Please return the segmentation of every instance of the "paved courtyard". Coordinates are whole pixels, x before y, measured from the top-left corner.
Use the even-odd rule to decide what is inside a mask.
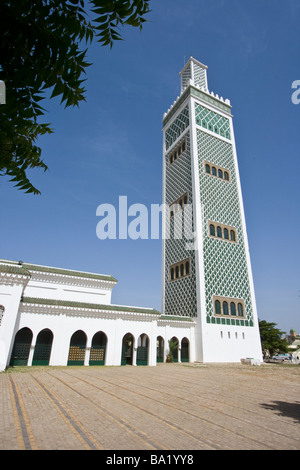
[[[0,374],[0,449],[79,450],[83,449],[128,450],[245,450],[300,449],[300,366],[265,364],[258,366],[245,365],[197,364],[160,364],[155,367],[50,367],[14,368]]]

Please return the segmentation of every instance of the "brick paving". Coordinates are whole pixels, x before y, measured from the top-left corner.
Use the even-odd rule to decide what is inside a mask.
[[[238,364],[159,364],[155,367],[48,367],[14,368],[0,374],[0,450],[87,450],[91,449],[108,450],[274,450],[300,450],[300,366],[273,364],[264,364],[257,366]]]

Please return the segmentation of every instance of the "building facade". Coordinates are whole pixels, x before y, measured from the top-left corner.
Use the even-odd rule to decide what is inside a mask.
[[[206,66],[191,57],[181,72],[181,94],[163,117],[163,202],[168,211],[163,212],[162,313],[150,308],[116,305],[111,303],[112,292],[117,280],[112,276],[77,271],[6,260],[0,260],[0,371],[11,365],[51,365],[56,366],[79,365],[146,365],[153,366],[166,360],[170,340],[178,344],[173,354],[174,362],[239,362],[243,358],[262,359],[258,322],[234,136],[230,102],[208,91]]]
[[[234,362],[246,357],[261,359],[261,346],[242,197],[234,135],[230,101],[208,91],[207,67],[191,57],[181,72],[181,94],[163,117],[163,202],[170,209],[164,212],[163,255],[162,266],[163,288],[162,310],[164,315],[188,316],[195,321],[195,357],[198,362]]]
[[[146,365],[153,366],[167,358],[169,339],[176,338],[178,342],[178,348],[175,355],[175,362],[194,360],[193,346],[194,342],[194,321],[178,317],[166,318],[154,309],[111,304],[112,291],[117,282],[113,276],[109,276],[4,260],[0,260],[0,371],[11,365],[51,365],[56,366],[79,365]]]

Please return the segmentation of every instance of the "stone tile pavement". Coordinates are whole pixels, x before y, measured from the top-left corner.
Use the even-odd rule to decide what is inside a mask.
[[[87,450],[91,449],[108,450],[274,450],[300,450],[300,366],[280,364],[263,364],[259,366],[235,364],[159,364],[155,367],[40,367],[14,368],[0,374],[0,450]]]

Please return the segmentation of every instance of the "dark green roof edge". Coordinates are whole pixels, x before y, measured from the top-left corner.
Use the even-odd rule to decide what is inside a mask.
[[[81,277],[90,279],[103,280],[114,282],[118,282],[116,278],[111,275],[103,275],[72,270],[38,265],[23,262],[25,263],[20,264],[14,261],[10,261],[0,260],[0,263],[7,264],[7,266],[23,268],[26,270],[31,271],[29,270],[35,271],[46,272],[56,274],[67,275],[75,277]]]
[[[119,311],[124,311],[138,313],[144,313],[149,314],[160,315],[160,312],[154,309],[148,309],[144,308],[123,306],[115,305],[107,304],[109,305],[101,304],[96,304],[72,301],[60,300],[39,298],[23,297],[22,300],[23,303],[29,303],[43,305],[49,305],[65,307],[83,308],[92,309],[104,310]]]
[[[29,271],[22,266],[17,266],[5,264],[0,264],[0,272],[11,274],[15,274],[31,277],[31,275]]]
[[[192,317],[182,316],[165,315],[161,315],[159,319],[164,320],[182,321],[194,322],[195,321]]]

